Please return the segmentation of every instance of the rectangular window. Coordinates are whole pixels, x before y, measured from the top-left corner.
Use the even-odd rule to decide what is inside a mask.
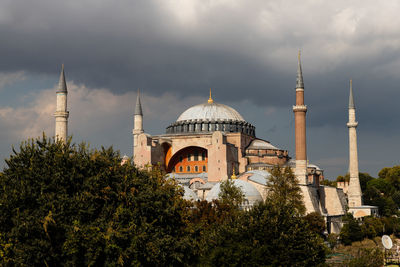
[[[206,153],[204,152],[202,152],[202,157],[201,155],[203,162],[206,158]]]
[[[187,156],[187,160],[190,161],[191,161],[191,156],[190,152]]]
[[[198,172],[198,166],[195,166],[195,172]]]
[[[199,159],[198,160],[199,156],[198,155],[198,151],[195,151],[194,154],[194,161],[198,161]]]
[[[204,173],[205,171],[206,173],[206,166],[204,166],[202,168]]]
[[[190,172],[190,166],[187,166],[187,172]]]

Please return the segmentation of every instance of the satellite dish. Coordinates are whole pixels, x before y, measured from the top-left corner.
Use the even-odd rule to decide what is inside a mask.
[[[385,248],[390,250],[392,248],[393,244],[392,240],[391,239],[388,235],[383,235],[382,238],[382,243]]]

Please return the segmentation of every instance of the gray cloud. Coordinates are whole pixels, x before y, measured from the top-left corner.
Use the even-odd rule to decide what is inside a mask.
[[[149,124],[149,129],[158,133],[167,125],[186,107],[205,97],[210,86],[217,101],[239,106],[238,110],[254,121],[261,138],[277,140],[277,145],[291,150],[293,156],[292,119],[291,107],[294,102],[294,92],[297,49],[302,48],[303,67],[306,90],[306,102],[309,107],[307,118],[311,159],[337,166],[330,170],[336,175],[346,169],[343,159],[347,157],[346,123],[347,119],[348,80],[353,77],[361,144],[376,143],[387,148],[388,157],[395,157],[396,152],[391,150],[388,142],[399,130],[398,115],[400,52],[400,18],[397,13],[400,7],[398,2],[389,0],[378,4],[374,1],[276,1],[246,0],[232,1],[224,0],[206,1],[202,0],[74,1],[17,1],[8,0],[0,2],[0,31],[2,38],[0,45],[0,71],[10,73],[22,71],[31,75],[54,75],[56,81],[61,62],[66,64],[67,79],[95,91],[102,88],[116,97],[131,94],[140,87],[150,99],[162,95],[170,101],[178,101],[169,117],[155,118]],[[170,110],[172,105],[158,105],[150,101],[145,109],[150,113],[165,113],[161,108]],[[82,125],[76,133],[83,138],[91,139],[93,131]],[[109,136],[108,142],[123,134],[105,131]],[[271,122],[265,125],[263,119],[267,116]],[[130,128],[121,120],[120,127]],[[366,165],[371,166],[371,160],[365,159]],[[110,118],[118,117],[116,110]],[[340,138],[336,131],[344,131]],[[127,100],[125,111],[130,108]],[[367,167],[372,172],[377,170]]]

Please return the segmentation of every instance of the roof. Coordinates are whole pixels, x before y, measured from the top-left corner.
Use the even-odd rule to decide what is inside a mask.
[[[209,103],[206,103],[193,106],[188,109],[181,114],[177,120],[178,123],[180,121],[191,120],[222,120],[245,121],[241,115],[234,109],[226,105],[213,102]]]
[[[251,181],[262,185],[267,185],[268,182],[271,174],[267,171],[263,170],[254,170],[252,171],[248,171],[244,173],[247,174],[252,174],[247,179]]]
[[[254,205],[256,202],[263,201],[262,197],[260,193],[253,185],[248,182],[242,180],[236,179],[234,180],[233,181],[235,186],[239,187],[241,189],[244,194],[244,196],[250,206]],[[219,198],[219,195],[221,191],[220,187],[221,183],[222,182],[219,182],[209,191],[206,197],[206,201],[211,201]]]
[[[184,190],[184,194],[183,197],[185,200],[194,201],[198,200],[198,197],[195,192],[188,187],[187,186],[183,186]]]
[[[250,144],[247,149],[268,149],[277,150],[280,149],[274,146],[270,143],[267,141],[259,139],[254,139]]]

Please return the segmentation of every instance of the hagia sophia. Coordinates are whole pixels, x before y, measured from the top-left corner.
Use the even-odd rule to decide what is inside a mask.
[[[349,109],[349,161],[350,183],[344,188],[329,187],[319,184],[324,178],[323,169],[307,162],[306,129],[306,117],[307,107],[304,101],[305,90],[299,52],[295,93],[295,104],[293,108],[295,119],[295,160],[290,156],[287,150],[280,149],[278,145],[273,144],[256,136],[256,127],[242,117],[239,112],[231,107],[214,101],[211,90],[207,100],[184,111],[176,121],[167,126],[164,134],[150,135],[143,130],[144,116],[139,91],[134,112],[133,143],[133,162],[139,168],[148,168],[157,164],[167,173],[167,177],[175,180],[185,188],[184,197],[193,201],[218,199],[221,181],[232,179],[235,185],[241,188],[245,196],[245,201],[241,207],[248,209],[258,201],[264,200],[268,193],[269,170],[275,166],[290,167],[294,172],[302,192],[307,213],[317,212],[325,217],[328,232],[339,232],[342,225],[342,217],[348,210],[356,217],[360,217],[377,214],[377,207],[362,205],[362,194],[358,176],[358,164],[355,108],[352,89],[350,84]],[[56,119],[55,136],[66,141],[68,134],[67,88],[63,66],[61,73],[57,95],[57,107],[54,115]]]

